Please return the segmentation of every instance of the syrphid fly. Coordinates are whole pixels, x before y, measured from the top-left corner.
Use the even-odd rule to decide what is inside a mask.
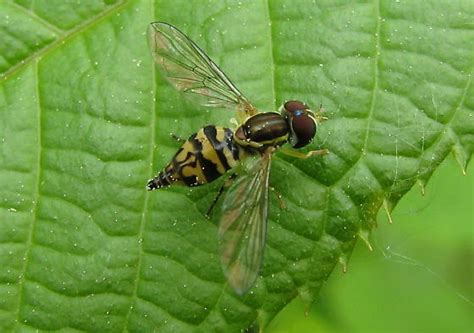
[[[225,107],[235,112],[238,124],[235,130],[219,126],[209,125],[200,129],[185,141],[171,160],[156,177],[150,180],[147,185],[148,190],[158,189],[175,184],[194,186],[206,184],[229,172],[229,178],[219,193],[224,195],[218,233],[221,263],[229,284],[238,294],[243,294],[251,288],[258,276],[263,256],[267,225],[269,177],[272,154],[278,149],[290,155],[303,158],[327,153],[327,150],[315,150],[305,154],[292,149],[279,147],[288,142],[294,149],[304,147],[312,141],[316,133],[318,123],[325,119],[319,112],[313,113],[305,103],[298,101],[286,101],[278,112],[259,112],[200,47],[175,27],[163,22],[150,23],[148,31],[148,41],[152,56],[170,83],[178,90],[198,98],[200,104],[209,107]]]

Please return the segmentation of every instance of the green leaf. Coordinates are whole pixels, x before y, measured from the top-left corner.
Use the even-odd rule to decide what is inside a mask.
[[[447,1],[298,1],[206,2],[172,1],[80,1],[80,5],[59,1],[1,1],[0,7],[0,268],[0,331],[58,330],[67,331],[239,331],[250,326],[263,327],[297,294],[310,304],[338,262],[346,263],[357,238],[367,238],[381,206],[389,211],[415,183],[425,184],[438,165],[452,152],[464,171],[474,148],[474,88],[471,80],[474,55],[474,10],[469,0]],[[300,161],[277,154],[272,165],[271,183],[282,195],[287,209],[281,210],[276,196],[271,197],[267,244],[261,276],[250,293],[240,298],[226,285],[217,254],[216,222],[203,217],[221,183],[193,189],[175,187],[151,193],[144,191],[145,182],[166,164],[178,147],[168,133],[186,137],[207,123],[230,127],[230,114],[224,110],[204,110],[184,100],[156,72],[147,49],[145,33],[148,23],[159,19],[177,26],[203,47],[260,110],[274,110],[286,99],[301,99],[316,108],[322,103],[330,120],[322,124],[312,148],[328,148],[331,154]]]

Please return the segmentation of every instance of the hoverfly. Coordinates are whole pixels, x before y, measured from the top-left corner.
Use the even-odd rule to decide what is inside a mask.
[[[200,129],[185,141],[171,160],[157,176],[147,183],[147,190],[159,189],[174,184],[197,186],[211,182],[233,169],[232,175],[221,189],[211,208],[226,186],[218,232],[221,263],[229,284],[239,294],[243,294],[251,288],[258,276],[263,256],[267,223],[269,176],[272,153],[287,142],[294,148],[304,147],[312,141],[316,133],[318,123],[326,118],[319,113],[313,113],[305,103],[298,101],[286,101],[278,112],[259,112],[200,47],[175,27],[162,21],[149,24],[148,39],[151,54],[172,85],[180,91],[194,96],[200,99],[200,104],[209,107],[226,107],[236,112],[238,126],[235,131],[225,127],[209,125]],[[285,151],[293,156],[304,157],[327,153],[325,149],[312,151],[306,154],[293,150]]]

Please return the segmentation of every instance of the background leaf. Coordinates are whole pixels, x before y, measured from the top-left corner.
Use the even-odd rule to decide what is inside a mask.
[[[297,298],[275,317],[265,331],[271,333],[328,332],[334,333],[353,332],[444,332],[448,331],[470,332],[473,324],[474,288],[472,283],[474,275],[474,247],[472,236],[474,174],[470,163],[467,175],[459,173],[459,167],[453,159],[446,159],[430,179],[425,195],[420,195],[420,186],[414,186],[401,200],[393,214],[394,224],[389,224],[383,211],[379,212],[379,224],[371,236],[374,249],[371,253],[361,241],[356,244],[346,274],[340,269],[335,269],[308,313],[308,308]]]
[[[473,25],[474,11],[469,1],[359,1],[298,1],[211,2],[165,1],[82,1],[80,5],[59,1],[1,1],[0,7],[0,231],[0,330],[150,331],[157,328],[163,331],[238,331],[251,325],[263,326],[298,294],[310,304],[338,261],[346,262],[357,238],[369,234],[381,205],[390,211],[414,183],[424,184],[444,158],[452,151],[464,171],[472,153],[474,142],[474,89],[471,82],[474,38]],[[168,132],[186,137],[205,124],[229,125],[229,113],[199,109],[180,98],[156,73],[147,50],[145,33],[148,22],[161,19],[177,26],[200,44],[261,110],[274,110],[286,99],[302,99],[315,108],[322,102],[331,119],[322,125],[313,147],[326,147],[332,152],[329,156],[298,161],[276,154],[270,182],[282,194],[288,210],[279,210],[277,198],[272,197],[267,244],[261,277],[252,292],[240,299],[227,288],[217,257],[216,224],[203,216],[220,183],[194,189],[176,188],[150,193],[144,191],[145,182],[167,162],[177,148]]]

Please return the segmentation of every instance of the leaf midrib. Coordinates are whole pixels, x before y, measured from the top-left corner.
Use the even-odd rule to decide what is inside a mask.
[[[37,212],[39,197],[39,190],[41,178],[41,166],[42,144],[41,116],[42,112],[41,106],[39,85],[38,66],[38,61],[33,62],[33,76],[36,96],[37,116],[38,127],[37,134],[37,140],[38,148],[36,166],[36,176],[33,197],[33,206],[31,212],[32,219],[29,230],[25,246],[25,253],[23,257],[23,263],[18,280],[18,302],[16,310],[15,309],[16,317],[15,326],[20,323],[20,312],[23,301],[23,292],[27,268],[32,246],[34,230],[38,219]]]
[[[269,59],[271,66],[271,71],[270,75],[271,75],[272,98],[272,108],[273,110],[277,110],[276,101],[275,78],[275,63],[274,59],[275,59],[274,53],[273,42],[273,24],[271,16],[271,12],[270,7],[269,0],[263,0],[265,1],[265,5],[268,22],[269,38],[269,48],[270,54]]]
[[[138,298],[138,287],[140,279],[140,274],[142,265],[142,261],[145,253],[143,249],[144,235],[150,195],[150,191],[145,191],[144,198],[144,203],[143,205],[138,236],[138,259],[135,276],[133,284],[133,292],[130,298],[131,298],[127,314],[126,314],[122,331],[127,332],[127,328],[129,324],[131,313],[133,312],[134,306]],[[152,92],[153,90],[151,107],[150,138],[148,157],[149,161],[148,176],[150,180],[154,174],[154,167],[153,163],[155,159],[155,153],[156,123],[156,105],[157,95],[156,72],[155,64],[151,60],[151,66]],[[155,10],[155,0],[151,1],[152,20],[155,20],[154,14]]]

